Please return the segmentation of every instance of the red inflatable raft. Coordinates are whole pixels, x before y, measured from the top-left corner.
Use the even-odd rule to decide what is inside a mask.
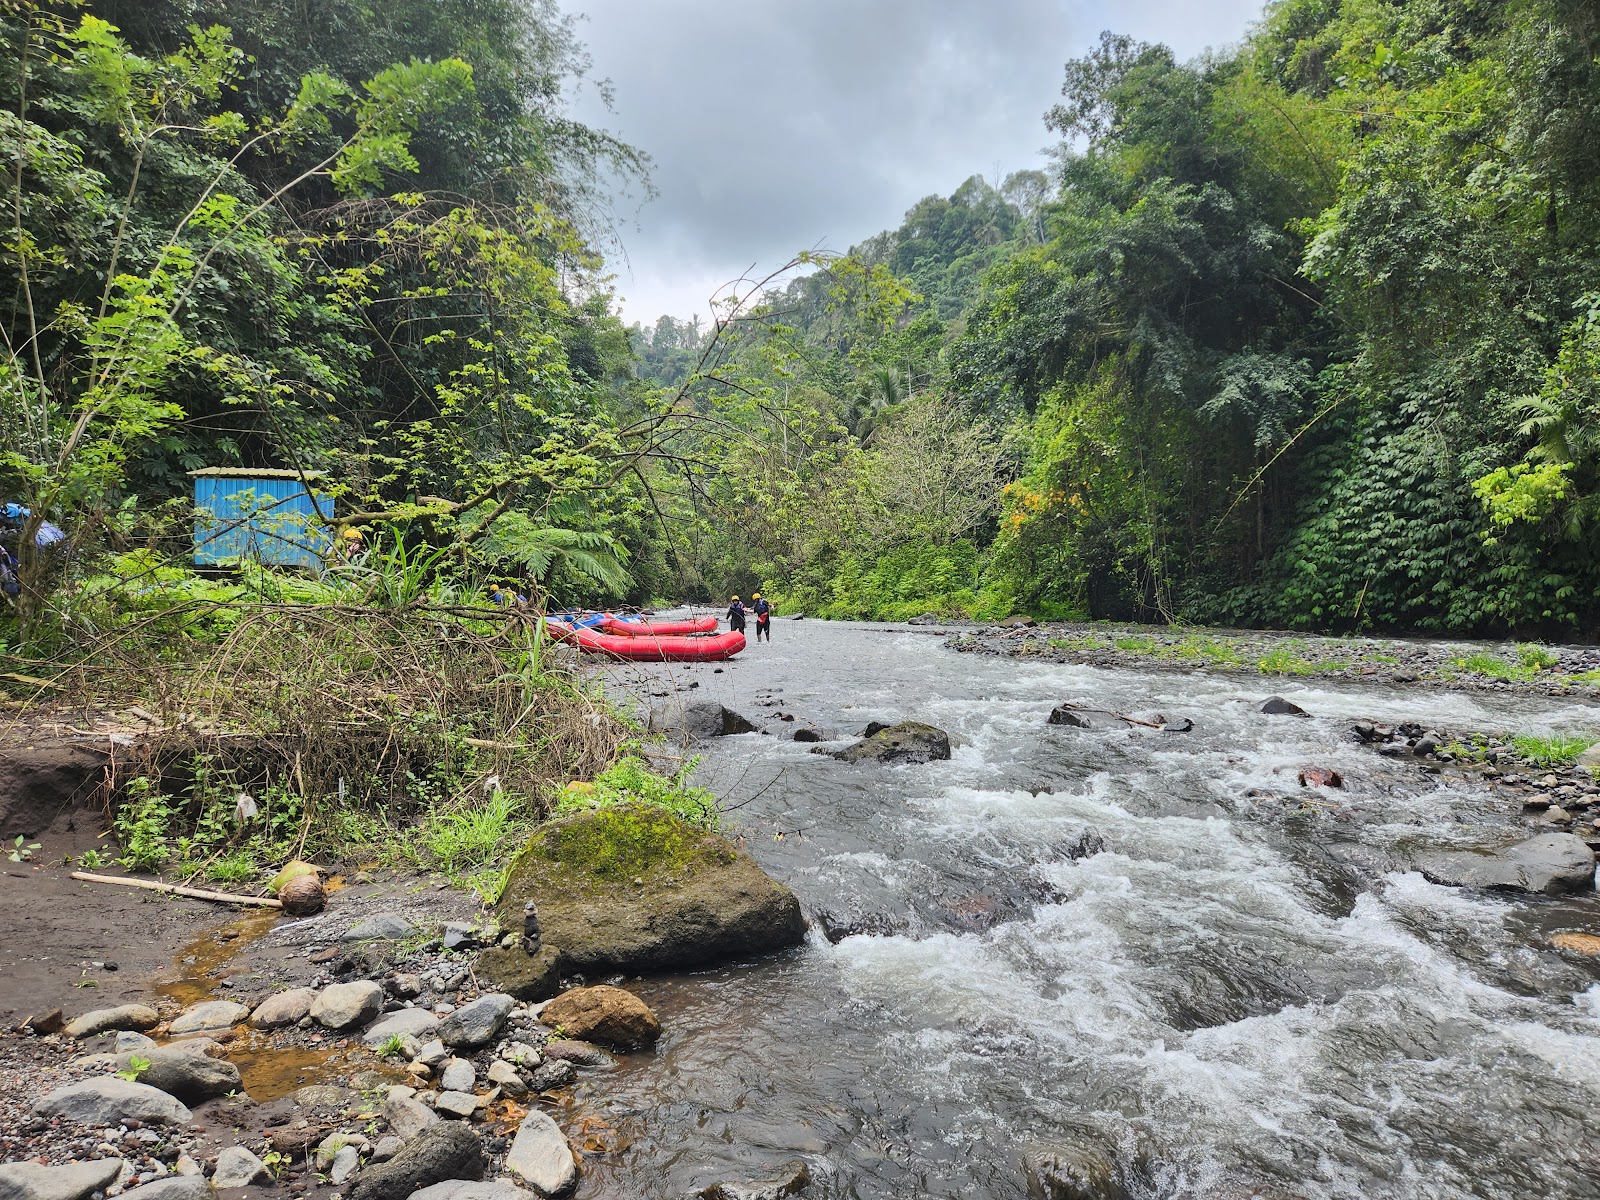
[[[630,661],[651,661],[698,662],[727,660],[746,648],[744,633],[730,631],[713,635],[668,635],[662,636],[610,634],[584,628],[574,628],[551,620],[549,627],[552,637],[577,646],[580,650]]]
[[[608,612],[599,623],[597,628],[606,633],[628,636],[675,636],[714,633],[718,627],[718,620],[714,615],[678,620],[659,620],[643,618],[619,618]]]

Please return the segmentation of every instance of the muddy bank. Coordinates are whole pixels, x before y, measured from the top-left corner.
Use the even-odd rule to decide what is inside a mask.
[[[1419,684],[1468,691],[1585,698],[1600,696],[1600,647],[1551,647],[1411,638],[1334,638],[1275,632],[1074,623],[1026,624],[1014,617],[1012,625],[955,627],[944,644],[957,652],[1008,657],[1036,663],[1210,673],[1268,679],[1318,678],[1381,684]]]

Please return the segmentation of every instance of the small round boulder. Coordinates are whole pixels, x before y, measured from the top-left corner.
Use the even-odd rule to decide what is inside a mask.
[[[661,1024],[653,1011],[638,997],[622,989],[603,985],[569,990],[548,1003],[541,1012],[540,1019],[545,1025],[559,1029],[565,1036],[623,1049],[655,1043],[661,1034]]]
[[[285,914],[297,917],[314,915],[324,908],[326,901],[325,891],[316,873],[298,875],[291,879],[280,889],[278,896]]]

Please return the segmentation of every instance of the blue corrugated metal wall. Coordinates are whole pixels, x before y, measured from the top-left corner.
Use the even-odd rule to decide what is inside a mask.
[[[328,555],[329,540],[317,526],[317,511],[304,485],[299,478],[260,478],[244,476],[196,476],[194,481],[195,527],[195,564],[216,565],[248,557],[267,564],[320,568]]]

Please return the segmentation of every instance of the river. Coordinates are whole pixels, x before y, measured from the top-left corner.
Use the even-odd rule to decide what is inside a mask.
[[[579,1197],[678,1198],[719,1179],[756,1177],[797,1156],[812,1166],[808,1200],[1026,1196],[1021,1157],[1032,1147],[1090,1135],[1111,1150],[1136,1197],[1600,1197],[1600,966],[1562,956],[1543,943],[1552,929],[1600,930],[1596,899],[1539,900],[1440,888],[1407,871],[1353,868],[1413,842],[1470,841],[1477,827],[1511,820],[1487,789],[1381,759],[1347,737],[1353,716],[1472,729],[1596,729],[1600,710],[1577,702],[1427,690],[1042,665],[949,652],[928,632],[779,620],[774,644],[753,646],[718,675],[708,666],[656,668],[655,679],[719,701],[776,731],[781,710],[844,736],[875,720],[923,719],[950,732],[956,749],[950,762],[895,768],[845,766],[777,735],[718,738],[696,776],[735,807],[728,820],[764,867],[796,890],[809,914],[825,909],[868,930],[831,944],[815,927],[803,948],[759,963],[634,984],[667,1026],[661,1046],[579,1092],[579,1104],[615,1127],[625,1148],[588,1162]],[[1193,718],[1193,733],[1047,727],[1045,716],[1060,701]],[[1347,787],[1303,806],[1295,772],[1309,763],[1341,771]],[[1257,708],[1275,690],[1304,706],[1313,719],[1262,717]]]

